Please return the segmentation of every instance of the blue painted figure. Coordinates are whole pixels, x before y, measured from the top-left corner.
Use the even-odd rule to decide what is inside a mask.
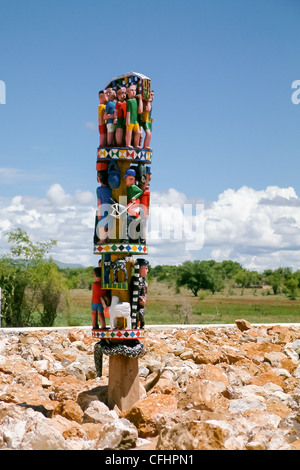
[[[114,143],[115,128],[114,119],[114,115],[116,104],[116,91],[111,88],[109,88],[105,90],[108,100],[106,106],[104,116],[105,121],[106,119],[107,133],[107,146],[111,147]]]
[[[100,244],[109,241],[110,237],[110,231],[113,225],[113,220],[111,216],[112,191],[107,182],[107,171],[99,171],[97,177],[98,182],[102,184],[97,188],[96,192],[97,196],[97,221],[98,219],[96,230],[99,239],[98,243]]]

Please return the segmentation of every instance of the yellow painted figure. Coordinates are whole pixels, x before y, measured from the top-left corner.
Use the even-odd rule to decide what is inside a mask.
[[[104,118],[105,109],[107,101],[107,96],[106,94],[102,89],[99,93],[98,117],[98,126],[100,137],[100,147],[106,147],[107,132],[106,125],[106,121]]]
[[[142,113],[142,95],[136,95],[136,85],[132,85],[127,88],[127,94],[128,98],[127,100],[126,123],[126,132],[125,143],[127,148],[132,148],[132,136],[134,133],[134,147],[136,148],[140,147],[141,130],[139,124],[138,119],[138,115]]]

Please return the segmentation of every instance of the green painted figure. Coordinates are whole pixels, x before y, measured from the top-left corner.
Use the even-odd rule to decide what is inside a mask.
[[[126,123],[126,132],[125,143],[127,148],[132,148],[132,136],[134,133],[134,147],[136,148],[140,147],[141,133],[141,129],[139,125],[139,116],[143,111],[142,95],[136,95],[136,85],[132,85],[127,88],[127,94],[128,98],[127,100]]]

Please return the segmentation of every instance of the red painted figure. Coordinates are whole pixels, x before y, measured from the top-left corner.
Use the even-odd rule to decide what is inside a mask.
[[[114,123],[116,126],[115,136],[116,140],[116,144],[119,148],[124,145],[124,132],[126,128],[126,111],[127,107],[126,96],[126,87],[119,87],[117,90],[117,101],[114,114]]]
[[[105,297],[107,293],[105,289],[102,289],[101,280],[101,267],[96,267],[98,268],[94,268],[93,275],[95,280],[92,284],[92,299],[91,303],[92,317],[92,329],[99,329],[98,322],[98,317],[100,322],[102,329],[106,328],[105,318],[104,317],[104,313]]]

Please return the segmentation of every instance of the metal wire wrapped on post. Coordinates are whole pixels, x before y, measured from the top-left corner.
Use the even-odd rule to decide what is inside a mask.
[[[94,360],[97,374],[100,378],[102,375],[102,364],[103,354],[110,356],[119,354],[129,357],[136,358],[141,356],[144,352],[144,345],[138,340],[133,340],[128,344],[112,343],[107,340],[103,339],[95,344],[94,349]]]

